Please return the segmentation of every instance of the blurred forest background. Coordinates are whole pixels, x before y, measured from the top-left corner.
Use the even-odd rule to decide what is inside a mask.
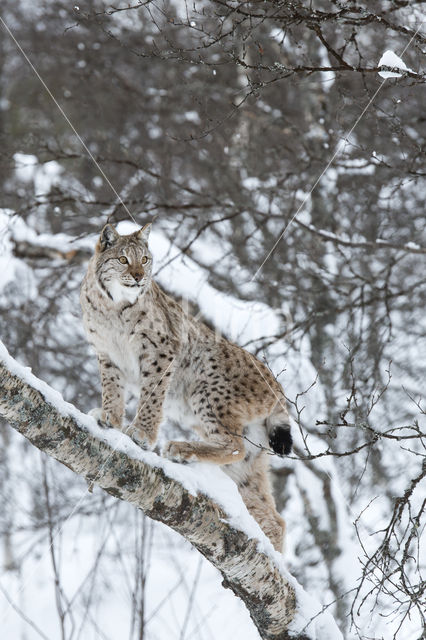
[[[424,627],[424,532],[426,313],[425,135],[424,2],[374,0],[343,2],[339,0],[240,2],[221,0],[118,1],[2,0],[0,31],[0,309],[1,337],[10,352],[84,412],[99,404],[100,387],[95,358],[84,339],[78,302],[79,286],[97,234],[109,217],[115,223],[133,216],[141,226],[155,215],[154,246],[167,247],[157,262],[158,279],[172,294],[189,296],[211,322],[269,364],[287,392],[297,447],[290,458],[272,460],[277,502],[288,524],[288,567],[302,585],[333,612],[346,638],[421,639]],[[258,638],[242,605],[221,588],[219,576],[177,535],[97,490],[89,494],[83,481],[33,448],[7,425],[0,425],[0,613],[7,638],[76,640]],[[410,71],[384,80],[377,65],[387,49],[401,56]],[[89,149],[92,159],[6,29],[7,25]],[[217,292],[219,303],[210,306],[202,288]],[[234,307],[231,329],[227,303]],[[253,320],[261,307],[263,321]]]

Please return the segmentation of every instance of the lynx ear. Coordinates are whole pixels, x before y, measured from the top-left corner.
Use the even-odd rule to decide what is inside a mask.
[[[100,236],[99,241],[99,247],[101,252],[108,248],[112,246],[118,239],[120,237],[118,233],[115,229],[111,224],[107,224],[103,229]]]
[[[148,223],[143,227],[136,233],[136,237],[140,240],[144,241],[147,244],[152,225],[152,223]]]

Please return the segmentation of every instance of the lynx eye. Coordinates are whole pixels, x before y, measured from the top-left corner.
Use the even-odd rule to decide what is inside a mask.
[[[118,259],[121,264],[127,264],[128,262],[127,258],[124,256],[120,256]]]
[[[141,264],[146,264],[148,261],[148,257],[146,256],[144,256],[141,261],[143,263]]]

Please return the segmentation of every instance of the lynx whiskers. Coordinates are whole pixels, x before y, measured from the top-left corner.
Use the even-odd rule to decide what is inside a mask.
[[[160,424],[164,418],[193,429],[201,439],[197,442],[171,441],[164,447],[163,454],[173,460],[183,462],[195,460],[218,464],[236,483],[247,507],[278,550],[282,550],[285,524],[276,510],[269,479],[267,450],[281,454],[290,453],[292,441],[284,392],[267,367],[248,352],[227,340],[193,317],[159,287],[152,278],[152,256],[148,246],[150,224],[129,235],[121,236],[109,223],[102,231],[81,288],[81,303],[86,333],[98,356],[102,388],[102,408],[92,412],[103,425],[123,429],[127,391],[133,392],[139,400],[136,415],[126,431],[143,448],[152,449],[156,444]]]

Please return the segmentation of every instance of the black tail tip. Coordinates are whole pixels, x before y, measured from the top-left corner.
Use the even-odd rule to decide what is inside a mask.
[[[269,439],[269,443],[274,452],[280,455],[287,455],[291,452],[292,446],[292,438],[290,430],[288,426],[276,426],[270,434]]]

